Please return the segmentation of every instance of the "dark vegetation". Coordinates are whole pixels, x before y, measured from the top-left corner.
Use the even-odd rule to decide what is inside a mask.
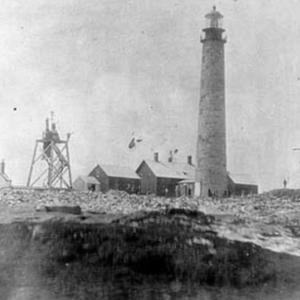
[[[204,288],[222,288],[231,287],[235,289],[260,288],[266,285],[272,286],[284,284],[290,286],[298,284],[299,278],[300,263],[298,258],[265,250],[251,243],[232,241],[218,237],[217,233],[210,230],[209,225],[213,218],[197,212],[172,209],[166,212],[140,213],[121,218],[108,224],[92,224],[54,221],[36,224],[22,222],[0,226],[0,286],[35,285],[45,287],[55,295],[63,295],[75,299],[161,299],[153,295],[159,291],[164,290],[175,299],[176,295],[192,292],[189,287]],[[175,281],[182,283],[178,291],[173,286]],[[149,298],[141,297],[147,291]],[[198,224],[197,230],[192,224]]]

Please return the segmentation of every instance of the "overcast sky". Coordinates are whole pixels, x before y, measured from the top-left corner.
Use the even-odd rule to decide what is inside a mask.
[[[68,131],[73,133],[70,144],[73,178],[81,174],[86,175],[97,163],[128,165],[136,167],[143,158],[151,159],[154,151],[159,152],[162,160],[166,160],[169,150],[179,148],[176,161],[186,161],[186,155],[192,155],[195,160],[198,109],[200,90],[201,47],[200,34],[205,24],[204,15],[211,10],[214,3],[224,16],[224,25],[228,39],[225,52],[226,72],[227,158],[229,172],[250,174],[258,183],[261,191],[282,186],[283,179],[287,178],[289,187],[300,187],[300,151],[293,151],[294,147],[300,147],[300,20],[298,14],[300,10],[300,1],[260,0],[225,0],[221,1],[201,0],[162,0],[158,1],[142,0],[121,1],[111,0],[1,0],[0,27],[0,157],[5,159],[7,172],[15,184],[25,184],[28,176],[35,140],[41,137],[46,117],[54,110],[58,129],[63,138]],[[127,146],[133,134],[144,140],[131,152]]]

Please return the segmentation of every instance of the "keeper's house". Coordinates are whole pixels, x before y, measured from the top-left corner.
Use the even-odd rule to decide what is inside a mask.
[[[179,196],[180,194],[178,183],[183,180],[189,178],[190,174],[195,172],[194,167],[188,163],[177,163],[170,161],[166,163],[159,161],[159,157],[158,153],[154,153],[154,160],[143,160],[135,172],[141,177],[141,194],[155,194],[158,196],[163,196],[172,197]]]

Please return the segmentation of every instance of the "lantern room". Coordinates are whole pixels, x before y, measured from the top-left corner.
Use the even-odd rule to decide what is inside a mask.
[[[205,33],[204,37],[201,36],[201,42],[210,41],[214,40],[215,41],[219,41],[223,43],[226,43],[226,37],[223,37],[223,32],[225,31],[222,27],[223,16],[217,11],[215,6],[214,6],[212,11],[205,15],[206,21],[206,26],[203,30]]]
[[[216,10],[216,6],[213,6],[213,10],[209,13],[205,15],[206,21],[206,28],[222,28],[222,26],[223,16]]]

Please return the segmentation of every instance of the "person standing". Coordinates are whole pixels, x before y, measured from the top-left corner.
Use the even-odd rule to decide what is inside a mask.
[[[286,189],[287,184],[287,180],[285,178],[283,182],[284,189]]]

